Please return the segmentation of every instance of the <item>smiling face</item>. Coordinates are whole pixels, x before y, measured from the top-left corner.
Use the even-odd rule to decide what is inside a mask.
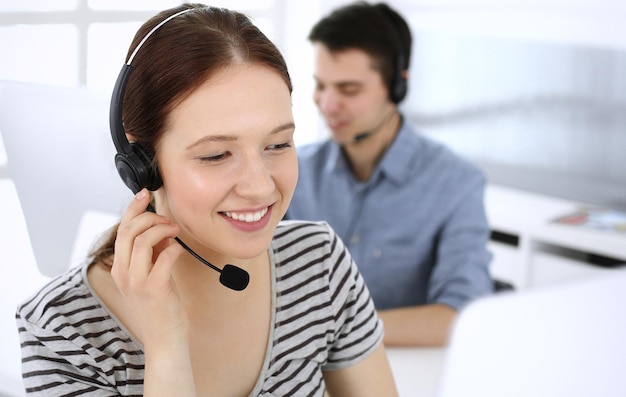
[[[389,100],[388,90],[383,80],[381,72],[374,67],[374,62],[368,54],[358,49],[349,49],[332,52],[323,43],[315,43],[315,68],[314,73],[316,84],[314,95],[314,101],[325,120],[334,140],[340,144],[345,144],[353,141],[357,135],[366,132],[376,131],[395,109],[395,105]]]
[[[275,227],[286,212],[295,188],[298,172],[297,158],[293,140],[294,126],[289,88],[279,74],[263,66],[238,63],[229,67],[208,80],[183,101],[169,114],[167,129],[157,147],[157,158],[164,185],[155,195],[157,212],[168,216],[181,227],[180,238],[207,258],[226,263],[230,259],[251,259],[265,253],[271,241]]]

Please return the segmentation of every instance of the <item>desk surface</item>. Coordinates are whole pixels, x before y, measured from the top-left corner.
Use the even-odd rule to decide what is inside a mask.
[[[439,386],[439,382],[446,352],[445,348],[387,348],[387,353],[394,376],[400,397],[436,397]]]
[[[555,224],[551,222],[558,217],[570,214],[586,205],[577,202],[496,185],[489,185],[486,190],[485,202],[490,225],[496,230],[541,242],[581,251],[593,253],[619,259],[626,260],[626,234],[606,232],[587,228]]]

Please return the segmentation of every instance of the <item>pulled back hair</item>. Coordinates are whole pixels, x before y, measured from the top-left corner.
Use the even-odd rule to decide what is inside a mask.
[[[243,14],[235,11],[193,3],[185,4],[160,12],[142,25],[137,32],[128,50],[127,61],[140,43],[153,28],[170,16],[186,9],[194,9],[175,17],[156,30],[142,45],[131,62],[133,69],[124,94],[122,114],[125,131],[149,153],[154,156],[158,151],[158,144],[166,129],[170,112],[205,82],[217,73],[233,64],[253,64],[267,67],[279,74],[292,93],[292,84],[285,61],[277,47]],[[114,253],[114,246],[118,225],[116,225],[90,253],[91,263],[103,262],[109,264]]]
[[[169,113],[205,81],[222,69],[236,63],[251,63],[267,66],[280,74],[292,92],[292,85],[284,59],[276,47],[246,16],[235,11],[198,4],[184,4],[178,7],[161,12],[146,22],[137,32],[128,52],[127,60],[136,47],[149,31],[166,18],[185,9],[194,7],[193,11],[177,16],[155,31],[137,53],[132,63],[134,69],[127,86],[123,103],[123,117],[125,130],[146,148],[156,149],[156,144],[164,131]]]
[[[349,49],[359,49],[369,55],[375,62],[374,66],[381,74],[387,88],[391,90],[397,74],[399,70],[408,70],[410,64],[412,40],[410,29],[406,21],[400,14],[384,3],[371,4],[364,1],[359,1],[354,3],[338,8],[315,24],[309,34],[308,39],[314,43],[318,42],[323,44],[332,52],[338,52]]]

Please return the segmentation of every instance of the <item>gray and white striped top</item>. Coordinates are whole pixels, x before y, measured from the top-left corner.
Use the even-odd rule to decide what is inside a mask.
[[[277,227],[270,251],[273,281],[272,326],[268,351],[262,371],[251,396],[323,396],[325,388],[321,371],[341,369],[353,365],[367,356],[382,342],[383,328],[362,278],[343,243],[325,222],[283,221]],[[142,396],[144,359],[142,347],[106,309],[88,283],[85,265],[57,277],[17,308],[16,318],[21,342],[23,378],[28,395],[53,396]]]

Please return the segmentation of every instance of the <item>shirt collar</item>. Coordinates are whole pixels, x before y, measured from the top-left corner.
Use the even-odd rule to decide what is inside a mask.
[[[400,129],[378,165],[374,171],[370,180],[375,180],[380,172],[388,179],[397,184],[404,184],[411,176],[411,172],[412,166],[418,157],[422,147],[422,143],[419,137],[405,117],[402,115]],[[329,150],[329,160],[326,164],[325,169],[326,173],[347,173],[351,175],[351,171],[349,165],[345,156],[341,149],[340,145],[332,144]]]
[[[415,162],[420,156],[423,144],[417,133],[407,121],[405,117],[402,117],[402,124],[394,140],[383,157],[378,167],[385,177],[398,184],[404,184],[410,178],[413,171]]]

